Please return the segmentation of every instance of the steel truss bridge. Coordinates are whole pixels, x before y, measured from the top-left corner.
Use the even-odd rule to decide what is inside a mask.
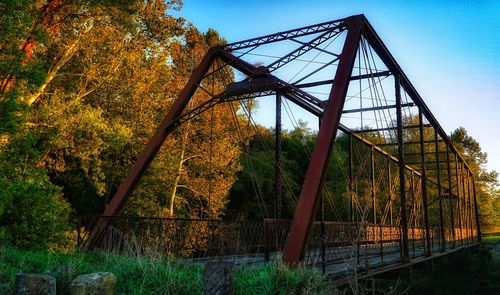
[[[210,48],[198,65],[126,178],[122,183],[102,216],[82,216],[82,239],[91,247],[119,251],[155,251],[204,261],[213,258],[234,260],[240,263],[256,263],[276,259],[291,265],[303,264],[322,268],[325,273],[338,276],[355,271],[369,271],[388,266],[407,265],[476,245],[480,242],[480,225],[473,173],[410,81],[363,14]],[[246,111],[244,101],[256,98],[275,102],[275,127],[273,155],[275,199],[281,204],[286,183],[280,168],[282,111],[291,112],[291,105],[318,117],[319,127],[314,147],[309,153],[309,163],[300,192],[295,201],[294,220],[283,220],[278,214],[260,221],[232,221],[209,219],[149,218],[120,215],[125,204],[168,135],[184,123],[213,108],[240,104],[239,108]],[[331,165],[339,172],[333,182],[340,185],[336,189],[324,184]],[[331,206],[334,218],[325,219],[325,211]],[[207,99],[194,99],[202,94]]]

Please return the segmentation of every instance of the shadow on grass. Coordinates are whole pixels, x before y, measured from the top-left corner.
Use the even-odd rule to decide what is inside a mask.
[[[430,272],[416,271],[412,279],[409,291],[409,294],[423,295],[436,294],[445,295],[447,294],[454,295],[492,294],[500,294],[500,255],[494,251],[498,243],[491,241],[482,244],[476,253],[468,253],[464,256],[437,267],[434,271]],[[500,242],[500,238],[495,240]]]

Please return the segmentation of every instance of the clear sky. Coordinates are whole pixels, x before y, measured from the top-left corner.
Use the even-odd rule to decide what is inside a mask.
[[[230,42],[237,41],[249,38],[362,13],[366,16],[419,92],[439,122],[448,133],[460,126],[465,127],[471,136],[478,140],[484,151],[488,153],[489,162],[486,168],[500,171],[500,0],[445,1],[441,0],[401,1],[340,0],[320,1],[286,1],[258,0],[254,1],[184,0],[183,8],[177,15],[184,17],[202,31],[213,28]]]

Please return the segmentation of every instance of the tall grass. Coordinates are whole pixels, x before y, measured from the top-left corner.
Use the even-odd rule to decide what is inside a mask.
[[[201,266],[182,262],[183,261],[168,258],[152,260],[100,253],[79,253],[67,254],[21,251],[9,248],[1,248],[0,253],[0,294],[10,294],[14,285],[15,275],[23,272],[48,273],[54,276],[57,282],[57,294],[67,294],[70,282],[78,275],[92,272],[105,271],[113,272],[117,277],[116,294],[201,294],[203,286],[203,274]]]
[[[336,294],[338,293],[334,285],[331,281],[327,280],[316,270],[304,268],[298,268],[292,269],[278,263],[270,263],[263,266],[249,266],[240,268],[236,274],[235,283],[235,294],[247,295],[280,294]]]
[[[101,253],[72,253],[68,254],[56,253],[22,251],[10,248],[0,248],[0,294],[12,294],[16,274],[32,272],[37,273],[48,273],[54,276],[57,282],[57,294],[68,294],[68,286],[75,277],[81,274],[103,271],[113,272],[117,278],[116,294],[190,294],[203,294],[203,266],[174,258],[139,258]],[[301,268],[291,269],[276,263],[272,263],[261,266],[249,266],[237,268],[235,275],[235,294],[256,295],[277,294],[335,294],[336,290],[332,283],[326,280],[321,274],[314,270]]]

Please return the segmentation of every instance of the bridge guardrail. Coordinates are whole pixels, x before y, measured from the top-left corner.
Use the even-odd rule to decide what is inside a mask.
[[[291,220],[275,219],[266,219],[262,221],[228,221],[224,220],[123,216],[81,215],[79,219],[78,243],[81,248],[85,246],[90,250],[100,250],[115,253],[124,253],[136,255],[167,255],[195,259],[204,259],[221,256],[232,257],[243,262],[277,260],[281,259]],[[313,265],[325,267],[329,264],[341,263],[349,259],[355,259],[359,265],[369,265],[370,258],[378,256],[383,262],[386,257],[401,257],[401,228],[397,225],[384,225],[368,223],[324,221],[313,224],[312,235],[304,261],[305,265]],[[409,227],[410,253],[412,257],[423,256],[425,244],[425,229],[421,227]],[[90,245],[86,244],[89,231],[102,219],[106,220],[107,226],[101,235]],[[431,243],[433,251],[441,246],[440,227],[431,227]],[[473,240],[468,237],[462,236],[466,239],[460,240],[456,244]],[[449,229],[446,233],[447,244],[452,235]]]

